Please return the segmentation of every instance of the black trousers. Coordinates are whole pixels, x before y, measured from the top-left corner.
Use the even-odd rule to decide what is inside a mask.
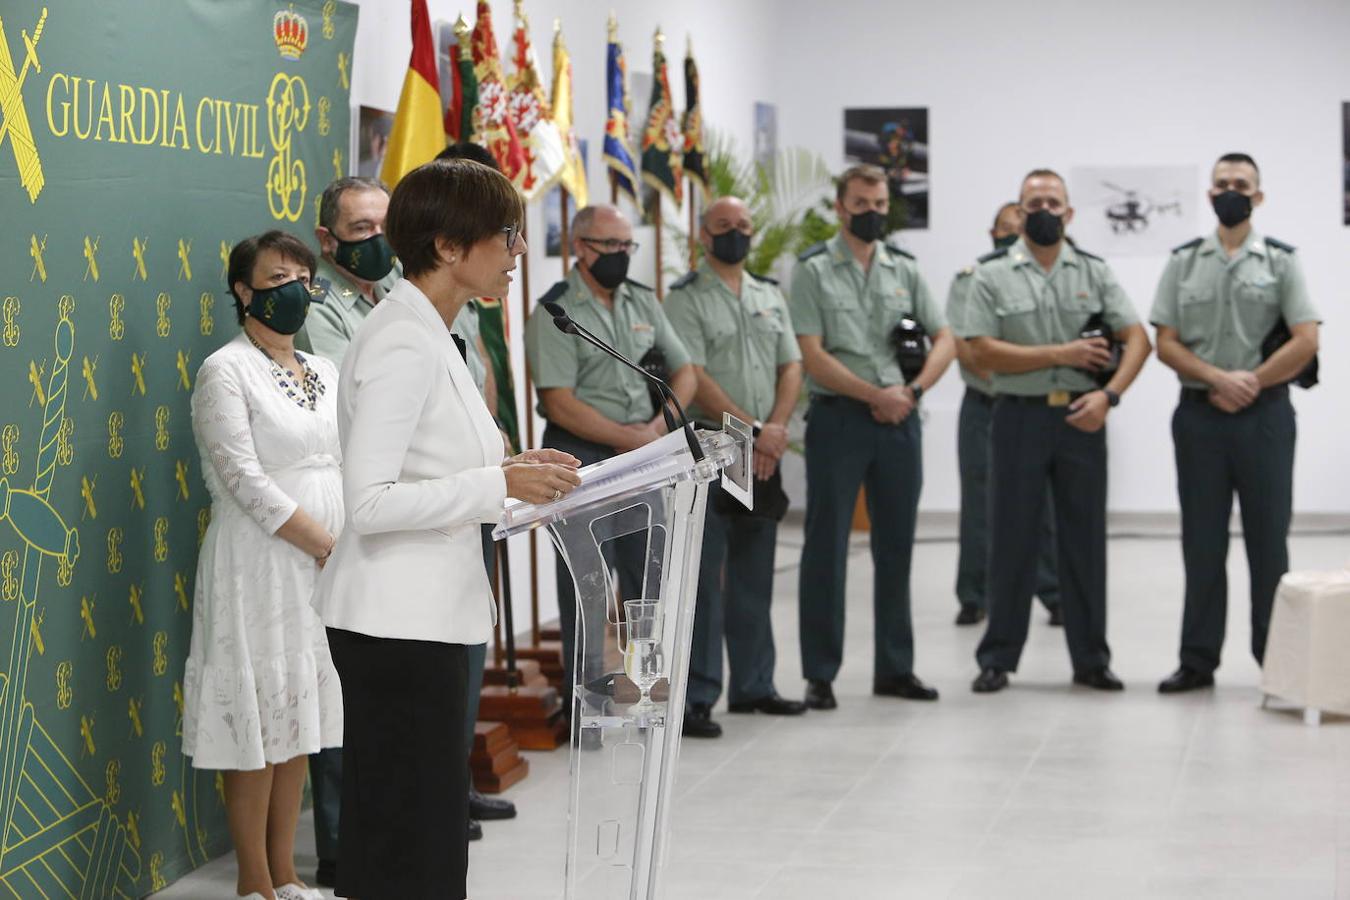
[[[572,713],[572,687],[575,676],[576,632],[576,599],[572,574],[560,556],[555,567],[555,581],[564,658],[564,708],[570,717]],[[639,598],[642,594],[647,538],[646,533],[635,533],[611,542],[602,549],[611,567],[619,572],[619,591],[623,599]],[[583,466],[602,461],[616,455],[613,448],[583,439],[550,423],[545,429],[541,439],[541,447],[563,450],[577,457]],[[588,641],[586,649],[590,662],[587,667],[594,671],[599,669],[604,649],[602,637]]]
[[[1292,482],[1296,432],[1295,413],[1285,386],[1264,391],[1255,404],[1234,415],[1220,411],[1199,394],[1185,392],[1172,420],[1182,522],[1182,546],[1186,580],[1180,663],[1201,672],[1211,672],[1219,666],[1227,619],[1227,557],[1229,545],[1229,526],[1234,492],[1238,495],[1250,578],[1251,652],[1258,662],[1262,662],[1275,591],[1289,565],[1287,539],[1292,511]]]
[[[1109,664],[1110,653],[1106,638],[1106,527],[1107,463],[1106,432],[1086,433],[1066,423],[1067,407],[1051,407],[1002,396],[995,403],[991,436],[991,538],[989,562],[989,613],[987,629],[976,654],[980,666],[1015,672],[1028,632],[1032,598],[1035,589],[1040,525],[1046,500],[1046,483],[1050,482],[1056,524],[1061,608],[1074,672],[1086,672]]]
[[[342,796],[336,895],[371,900],[402,898],[463,900],[466,896],[468,775],[465,731],[468,667],[466,646],[458,644],[382,638],[331,628],[326,630],[333,659],[342,682],[345,721]]]

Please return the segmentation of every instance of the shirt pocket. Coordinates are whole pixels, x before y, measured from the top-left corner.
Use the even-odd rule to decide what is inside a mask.
[[[655,345],[656,335],[655,327],[648,323],[634,323],[630,328],[629,339],[633,348],[632,359],[638,360]]]
[[[1254,344],[1260,344],[1275,325],[1280,315],[1280,301],[1277,281],[1269,272],[1260,271],[1233,281],[1231,292],[1236,323],[1247,340]]]
[[[1183,286],[1178,294],[1178,335],[1184,344],[1194,344],[1208,338],[1217,326],[1216,320],[1217,294],[1213,288],[1200,288]]]
[[[865,325],[866,317],[856,298],[849,296],[838,296],[830,295],[822,298],[820,305],[822,320],[824,327],[824,345],[827,350],[839,350],[860,354],[867,352],[867,341]]]
[[[1031,297],[1003,297],[995,310],[999,323],[999,339],[1022,345],[1037,345],[1045,342],[1047,338],[1041,325],[1036,302]]]

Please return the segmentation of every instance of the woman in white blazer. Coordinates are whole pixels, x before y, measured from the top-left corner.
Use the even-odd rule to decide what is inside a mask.
[[[525,242],[519,233],[524,207],[507,178],[476,162],[442,161],[420,167],[401,179],[391,197],[384,233],[403,264],[404,276],[366,319],[346,354],[339,382],[337,417],[344,462],[343,485],[347,521],[314,595],[342,684],[345,719],[337,894],[360,898],[464,898],[467,866],[466,647],[489,638],[495,611],[483,564],[479,525],[499,520],[507,496],[538,503],[559,499],[579,483],[576,458],[557,451],[531,451],[506,460],[498,431],[472,379],[450,324],[473,296],[504,297]]]

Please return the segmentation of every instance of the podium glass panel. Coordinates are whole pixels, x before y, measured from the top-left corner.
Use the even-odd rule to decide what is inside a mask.
[[[699,432],[705,460],[695,462],[681,431],[648,446],[582,470],[583,485],[558,503],[541,506],[513,504],[495,535],[500,538],[546,524],[556,549],[573,574],[577,606],[570,768],[569,831],[565,897],[570,900],[653,900],[660,896],[660,877],[667,858],[669,817],[679,753],[708,483],[751,448],[747,433]],[[616,574],[615,544],[621,539],[641,543],[641,584],[627,583]]]

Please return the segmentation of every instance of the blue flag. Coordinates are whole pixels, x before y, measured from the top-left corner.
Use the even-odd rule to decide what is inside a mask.
[[[627,93],[626,67],[622,48],[617,39],[617,23],[612,17],[609,22],[609,37],[607,51],[607,74],[606,78],[608,109],[603,148],[604,160],[610,171],[611,179],[618,189],[626,193],[636,203],[636,168],[629,144],[629,128],[628,123],[629,105]]]

